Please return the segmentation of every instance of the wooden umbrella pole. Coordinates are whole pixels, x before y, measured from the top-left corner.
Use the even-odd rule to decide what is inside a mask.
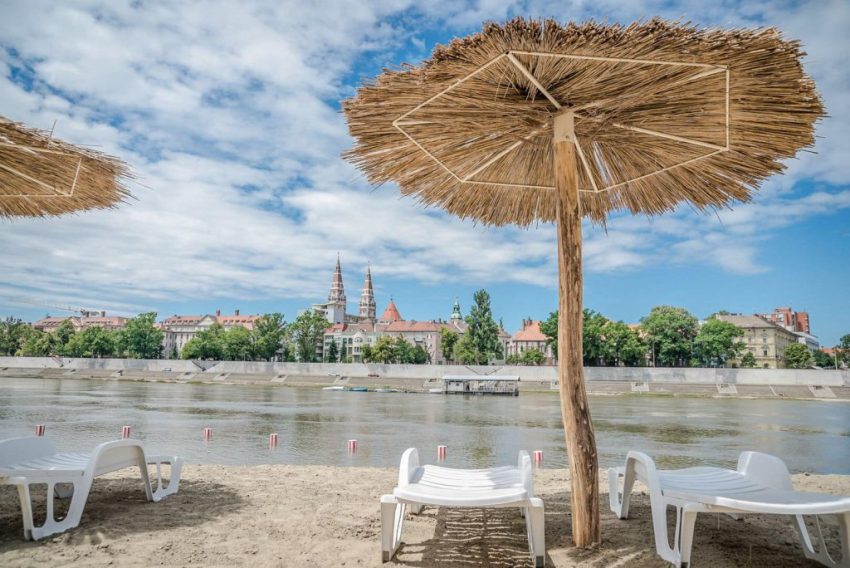
[[[598,465],[594,432],[588,405],[583,375],[582,310],[582,240],[573,113],[568,112],[556,115],[553,126],[554,172],[556,190],[556,222],[558,235],[559,297],[558,357],[561,406],[568,454],[571,480],[571,510],[573,539],[576,546],[584,547],[601,541],[598,476]]]

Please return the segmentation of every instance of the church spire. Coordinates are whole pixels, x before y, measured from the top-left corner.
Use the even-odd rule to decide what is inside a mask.
[[[335,272],[332,281],[330,292],[328,298],[328,303],[333,304],[339,304],[346,305],[346,295],[345,297],[340,261],[339,254],[338,254]]]
[[[452,322],[456,322],[462,320],[461,308],[459,302],[457,298],[455,298],[451,319]]]
[[[374,322],[376,318],[376,305],[373,288],[370,268],[368,265],[359,305],[359,311],[358,315],[361,320],[370,321]]]

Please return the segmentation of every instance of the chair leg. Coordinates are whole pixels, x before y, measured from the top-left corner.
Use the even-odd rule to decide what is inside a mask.
[[[24,482],[18,482],[17,487],[23,520],[24,538],[28,540],[34,540],[32,532],[34,528],[33,513],[31,496],[28,483]]]
[[[529,548],[534,564],[535,568],[543,568],[545,561],[545,522],[544,505],[542,500],[538,498],[532,498],[530,501],[530,506],[525,509],[525,514],[529,543]]]
[[[404,520],[405,510],[405,504],[398,502],[393,495],[383,495],[381,498],[381,530],[382,552],[382,562],[388,562],[392,559],[401,543],[401,538]]]
[[[630,467],[628,468],[619,467],[608,469],[609,483],[609,504],[611,511],[617,515],[619,519],[624,519],[628,518],[631,494],[636,478],[634,470]],[[623,477],[623,488],[621,493],[619,487],[619,478]]]
[[[690,511],[684,506],[682,513],[679,541],[679,554],[681,566],[686,567],[690,565],[690,559],[693,543],[695,524],[698,512]]]
[[[833,516],[838,522],[841,545],[841,559],[836,560],[829,554],[820,524],[820,519],[815,515],[817,532],[816,536],[817,547],[816,549],[802,515],[796,515],[793,523],[800,539],[805,557],[831,568],[850,568],[850,512]]]
[[[36,540],[77,527],[80,523],[91,485],[90,480],[72,482],[73,489],[68,511],[65,517],[60,521],[54,520],[53,496],[56,483],[48,483],[47,496],[47,516],[44,523],[41,527],[33,527],[31,498],[28,501],[28,511],[24,514],[25,536],[27,536],[27,522],[31,526],[29,538]],[[29,496],[28,486],[25,493]],[[22,500],[22,510],[25,504]]]

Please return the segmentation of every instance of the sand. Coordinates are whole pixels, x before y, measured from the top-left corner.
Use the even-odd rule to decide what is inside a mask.
[[[24,541],[15,489],[0,485],[0,566],[322,566],[380,566],[379,496],[393,488],[397,473],[390,469],[305,466],[266,466],[236,467],[187,465],[179,493],[157,503],[146,502],[138,478],[130,477],[131,469],[96,480],[80,528],[37,542]],[[422,515],[407,518],[404,541],[392,565],[419,567],[499,567],[530,566],[523,520],[516,510],[466,510],[426,509]],[[603,545],[581,551],[570,546],[566,471],[545,469],[535,472],[536,491],[546,502],[547,567],[618,566],[641,567],[666,566],[654,552],[648,497],[644,493],[633,497],[632,518],[622,522],[607,511],[608,494],[602,494]],[[817,566],[805,560],[790,522],[778,517],[749,516],[739,522],[723,515],[701,515],[697,523],[693,565],[698,567],[767,566]],[[850,476],[824,475],[795,475],[796,488],[850,495]]]

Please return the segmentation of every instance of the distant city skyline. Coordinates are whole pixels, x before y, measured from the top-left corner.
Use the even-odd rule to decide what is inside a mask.
[[[134,200],[115,209],[59,218],[0,221],[0,315],[36,320],[50,310],[17,302],[22,296],[38,302],[105,309],[113,314],[157,311],[160,315],[240,310],[244,313],[282,312],[289,319],[327,295],[328,270],[340,252],[347,275],[361,275],[371,263],[379,314],[392,296],[406,319],[448,318],[455,296],[467,312],[474,291],[483,287],[491,293],[494,312],[513,333],[525,318],[542,319],[556,308],[555,234],[550,224],[525,229],[481,227],[398,198],[395,187],[372,188],[339,154],[352,146],[339,106],[365,78],[377,76],[383,67],[422,60],[439,44],[480,29],[481,21],[519,15],[628,23],[652,15],[721,27],[776,25],[787,37],[802,41],[806,68],[817,83],[830,116],[818,124],[816,150],[787,161],[788,171],[767,180],[754,202],[706,215],[682,209],[654,218],[614,215],[605,227],[584,224],[585,305],[613,319],[634,323],[660,303],[684,307],[700,318],[722,309],[751,315],[787,305],[810,314],[813,333],[828,347],[850,331],[850,115],[850,70],[839,54],[850,52],[850,4],[839,0],[711,4],[654,0],[581,2],[423,3],[288,5],[175,4],[167,9],[97,0],[86,4],[6,2],[0,25],[0,107],[4,116],[56,132],[56,136],[122,157],[135,169]]]

